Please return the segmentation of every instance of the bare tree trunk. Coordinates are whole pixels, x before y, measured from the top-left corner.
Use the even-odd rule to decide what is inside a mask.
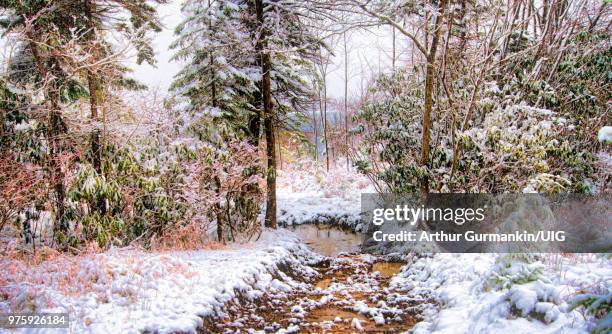
[[[316,162],[318,162],[318,124],[316,118],[316,112],[314,107],[312,113],[313,118],[313,122],[314,140],[314,157]]]
[[[447,2],[447,0],[441,0],[440,5],[440,14],[436,17],[433,29],[433,36],[427,56],[427,62],[425,86],[425,102],[422,127],[423,128],[422,137],[421,164],[425,169],[429,168],[430,144],[431,118],[431,114],[433,107],[433,94],[434,78],[436,54],[440,36],[441,25]],[[426,173],[421,182],[420,189],[421,195],[426,195],[429,190],[429,181]]]
[[[100,142],[100,136],[98,128],[97,130],[98,114],[97,84],[97,80],[91,71],[88,71],[88,87],[90,94],[90,103],[91,119],[94,124],[94,128],[91,134],[91,141],[92,163],[94,168],[99,175],[103,174],[102,173],[101,155]]]
[[[94,128],[91,134],[91,144],[92,164],[96,172],[100,175],[102,174],[100,142],[100,138],[99,129],[97,128],[98,114],[98,82],[94,73],[91,69],[87,69],[87,76],[90,105],[90,115]],[[93,5],[90,0],[86,0],[85,6],[86,16],[88,19],[89,30],[87,34],[87,38],[89,42],[93,42],[95,38],[95,22],[92,13]],[[105,207],[102,204],[102,209]],[[96,53],[94,49],[94,56]]]
[[[326,170],[329,171],[330,165],[330,153],[334,154],[330,151],[330,146],[331,136],[329,132],[328,120],[327,113],[327,93],[326,76],[323,79],[323,101],[324,133],[325,137],[326,159]],[[332,151],[333,149],[333,142],[332,145]]]
[[[393,73],[395,72],[396,68],[396,31],[395,27],[392,26],[392,69]],[[345,44],[346,46],[346,42],[345,40]]]
[[[263,11],[263,0],[256,0],[256,7],[257,17],[261,31],[260,32],[260,37],[257,44],[259,53],[261,54],[262,66],[262,80],[263,108],[267,158],[267,169],[266,173],[267,187],[267,198],[265,220],[265,227],[277,228],[276,205],[276,164],[275,141],[275,135],[271,87],[271,60],[270,55],[267,49],[267,38],[268,34],[265,25]]]
[[[345,138],[346,160],[346,166],[348,172],[349,170],[349,164],[350,166],[349,157],[349,130],[348,99],[348,52],[347,48],[346,31],[343,35],[344,53],[344,105],[345,127]],[[394,44],[394,53],[395,51],[395,42]],[[395,34],[394,36],[394,43],[395,41]]]

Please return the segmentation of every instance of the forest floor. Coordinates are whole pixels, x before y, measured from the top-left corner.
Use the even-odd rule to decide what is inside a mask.
[[[406,331],[413,333],[589,333],[598,323],[594,315],[572,306],[575,296],[586,293],[602,296],[612,296],[612,259],[605,255],[583,254],[427,254],[386,257],[361,254],[352,247],[359,239],[345,229],[358,230],[358,220],[323,219],[322,224],[343,226],[345,230],[294,225],[327,217],[341,216],[354,217],[359,194],[372,189],[362,178],[339,171],[329,173],[304,169],[280,173],[279,216],[303,238],[286,229],[266,230],[258,240],[250,243],[230,245],[223,249],[205,249],[190,251],[147,252],[135,249],[112,249],[102,253],[76,257],[48,253],[44,262],[27,263],[8,257],[0,257],[0,312],[70,312],[70,329],[18,331],[30,333],[224,333],[400,333]]]

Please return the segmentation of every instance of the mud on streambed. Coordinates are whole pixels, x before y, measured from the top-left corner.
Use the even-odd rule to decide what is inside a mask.
[[[419,319],[419,302],[409,296],[407,292],[390,288],[389,283],[392,277],[399,272],[405,263],[391,262],[384,258],[368,255],[341,255],[318,264],[315,268],[321,275],[313,282],[309,282],[302,287],[285,292],[267,292],[257,300],[244,300],[227,306],[222,317],[205,321],[202,333],[353,333],[357,332],[372,333],[399,333],[409,330]]]

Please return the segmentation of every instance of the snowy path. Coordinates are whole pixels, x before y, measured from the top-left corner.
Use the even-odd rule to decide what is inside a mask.
[[[251,244],[230,246],[226,249],[171,252],[144,252],[132,249],[117,249],[96,255],[76,257],[60,256],[37,265],[27,265],[16,259],[0,257],[0,266],[3,270],[0,276],[0,313],[13,311],[26,312],[68,312],[70,316],[70,329],[34,329],[20,332],[47,334],[52,333],[90,333],[94,334],[111,333],[193,333],[203,324],[203,318],[216,317],[217,310],[241,297],[257,299],[266,291],[287,291],[301,286],[303,279],[318,274],[307,264],[318,259],[318,255],[308,250],[295,235],[285,230],[271,231],[267,229],[258,241]],[[288,268],[301,280],[294,280],[282,273]]]
[[[202,333],[349,333],[357,332],[376,333],[399,333],[410,329],[419,319],[419,305],[423,301],[410,298],[407,293],[389,287],[390,279],[398,273],[405,264],[397,262],[380,262],[388,259],[367,255],[342,255],[336,258],[324,262],[315,267],[321,274],[319,278],[304,286],[288,291],[268,292],[258,299],[228,306],[225,310],[225,315],[219,319],[205,323]]]

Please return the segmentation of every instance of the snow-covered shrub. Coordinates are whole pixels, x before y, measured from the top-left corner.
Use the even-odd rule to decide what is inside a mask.
[[[420,132],[421,118],[420,109],[423,103],[417,78],[408,72],[399,71],[389,75],[381,75],[371,89],[373,100],[360,108],[354,117],[356,124],[351,133],[355,136],[359,136],[368,145],[363,145],[356,153],[357,158],[355,164],[359,171],[385,184],[388,189],[395,192],[411,192],[417,189],[419,181],[424,177],[426,172],[418,165],[420,145]]]
[[[201,195],[197,200],[202,201],[204,206],[200,212],[208,216],[206,220],[216,222],[219,241],[228,240],[235,240],[239,237],[245,235],[249,237],[256,233],[260,232],[260,225],[258,221],[263,195],[261,191],[260,184],[263,180],[259,172],[260,161],[257,149],[245,141],[237,141],[231,140],[223,150],[213,146],[204,146],[195,153],[195,165],[193,170],[196,174],[194,180],[199,187],[198,191]]]
[[[590,293],[584,294],[580,294],[574,297],[571,305],[571,309],[576,309],[584,306],[586,313],[592,315],[597,319],[597,323],[592,333],[609,333],[612,329],[612,292],[609,291],[602,294],[594,294]]]
[[[161,167],[164,163],[161,157],[154,157],[146,155],[146,147],[139,153],[140,159],[125,149],[118,149],[105,163],[103,175],[99,175],[90,164],[82,163],[70,186],[68,197],[72,203],[69,214],[74,221],[74,233],[68,236],[71,244],[75,245],[81,241],[94,240],[102,247],[112,244],[126,244],[139,237],[146,245],[152,236],[161,234],[164,229],[181,222],[186,211],[186,207],[177,190],[177,178],[181,171],[177,163],[171,163],[166,167]]]
[[[512,287],[509,292],[508,298],[512,312],[518,316],[526,317],[530,316],[546,323],[554,322],[561,313],[559,307],[555,304],[559,303],[559,294],[558,290],[554,285],[542,283],[540,280],[532,283]]]
[[[579,192],[592,192],[605,187],[606,178],[598,177],[596,131],[604,124],[609,124],[610,106],[610,85],[612,78],[609,73],[611,59],[608,33],[592,32],[588,30],[568,37],[568,51],[558,54],[559,50],[550,49],[550,58],[543,57],[538,48],[529,48],[533,41],[528,34],[511,35],[507,57],[499,69],[489,71],[482,68],[484,75],[477,80],[461,62],[446,70],[454,83],[440,82],[434,103],[431,128],[431,146],[428,165],[421,164],[423,98],[422,79],[412,72],[401,71],[379,77],[371,87],[367,102],[356,114],[353,134],[360,136],[366,145],[359,146],[355,163],[362,172],[384,184],[389,192],[414,192],[422,181],[428,180],[430,191],[441,192]],[[584,53],[585,47],[593,52]],[[556,59],[556,63],[547,60]]]
[[[484,283],[483,288],[486,290],[497,290],[508,289],[517,284],[524,284],[538,280],[541,276],[543,267],[539,262],[535,262],[535,256],[531,254],[521,253],[515,254],[508,254],[498,257],[488,279]]]
[[[590,154],[575,149],[563,135],[575,126],[566,118],[550,110],[534,107],[512,94],[510,88],[498,89],[495,82],[488,82],[482,96],[475,103],[473,120],[465,131],[452,131],[446,120],[435,120],[433,126],[436,145],[432,146],[430,166],[425,167],[420,164],[421,134],[421,108],[422,102],[420,88],[414,78],[401,72],[390,76],[383,75],[373,87],[373,101],[361,108],[354,119],[358,124],[353,130],[353,135],[358,135],[370,145],[363,145],[359,151],[356,163],[360,171],[385,184],[388,190],[399,193],[416,191],[419,183],[426,177],[432,190],[442,192],[458,191],[479,192],[521,192],[525,187],[532,191],[547,192],[583,192],[589,190],[582,181],[592,173]]]
[[[493,291],[503,291],[502,299],[509,309],[509,315],[515,317],[533,318],[546,323],[554,322],[561,314],[562,296],[562,289],[559,285],[552,282],[544,272],[546,267],[538,260],[540,256],[531,254],[518,253],[499,256],[496,260],[489,274],[482,282],[482,290],[486,292]]]

